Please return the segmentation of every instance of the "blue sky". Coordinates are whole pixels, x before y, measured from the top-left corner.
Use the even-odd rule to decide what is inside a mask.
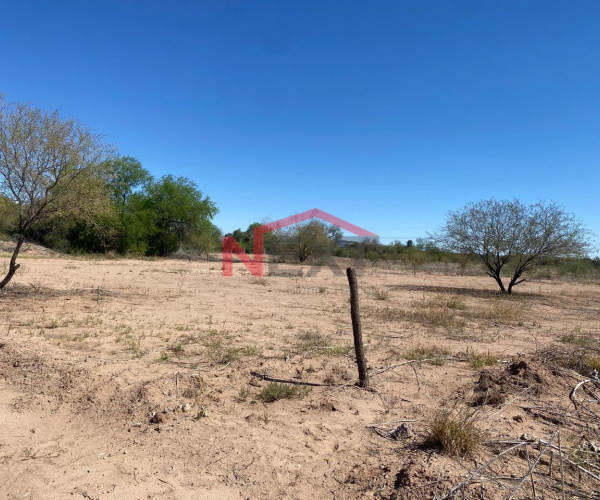
[[[215,221],[226,232],[266,218],[276,219],[317,207],[383,236],[383,240],[416,238],[438,227],[447,211],[487,197],[559,201],[599,235],[600,85],[600,2],[538,0],[350,1],[304,0],[124,1],[3,1],[0,22],[0,89],[10,101],[27,101],[80,119],[118,145],[122,154],[138,157],[155,176],[167,173],[191,177],[221,210]]]

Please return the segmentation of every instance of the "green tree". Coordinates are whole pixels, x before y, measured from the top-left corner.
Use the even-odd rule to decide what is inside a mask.
[[[85,218],[104,209],[98,173],[99,165],[111,155],[112,149],[105,144],[102,136],[92,133],[87,126],[73,119],[62,119],[57,111],[47,113],[28,104],[10,104],[0,95],[0,198],[15,206],[17,213],[15,228],[17,240],[6,276],[0,282],[0,289],[4,288],[11,280],[19,267],[17,260],[27,233],[37,225],[56,217],[66,217],[76,213],[81,218]]]
[[[411,247],[407,247],[405,251],[400,254],[400,259],[411,266],[413,270],[413,274],[416,275],[417,269],[421,267],[428,260],[426,252],[412,246]]]
[[[242,248],[246,253],[253,253],[254,231],[255,228],[261,226],[261,223],[256,222],[249,225],[247,229],[243,231],[239,228],[228,234],[225,236],[231,236]]]
[[[187,242],[184,246],[185,249],[197,252],[201,255],[205,255],[208,260],[210,253],[220,251],[222,247],[222,239],[223,235],[221,230],[217,226],[210,224],[209,230],[204,230],[200,233],[196,233],[189,237]]]
[[[154,180],[148,171],[142,167],[141,161],[127,155],[109,160],[104,166],[107,189],[113,203],[113,217],[104,219],[102,224],[96,225],[96,230],[101,229],[105,231],[110,230],[115,236],[114,248],[121,253],[131,252],[144,255],[147,251],[149,237],[154,231],[154,225],[153,215],[143,202],[145,191]]]
[[[108,189],[115,204],[119,209],[124,211],[133,194],[141,190],[152,181],[152,177],[148,171],[142,167],[141,163],[138,159],[127,156],[123,156],[109,160],[104,166]]]
[[[129,215],[131,196],[142,189],[151,178],[150,174],[142,167],[139,161],[131,157],[115,157],[100,165],[98,173],[105,187],[103,195],[106,199],[107,210],[82,219],[76,214],[66,217],[53,218],[37,225],[28,232],[28,236],[45,245],[58,250],[68,252],[102,253],[112,250],[122,252],[131,250],[125,247],[129,240],[138,242],[135,223]],[[144,252],[137,252],[143,254],[148,245],[142,245]]]
[[[216,242],[220,237],[220,232],[210,221],[216,211],[214,204],[199,191],[190,179],[167,176],[155,181],[136,159],[129,157],[119,157],[103,163],[103,174],[106,195],[109,199],[111,209],[105,213],[97,214],[90,220],[62,221],[68,226],[60,231],[60,225],[52,226],[51,239],[46,234],[43,240],[64,249],[88,252],[103,252],[112,249],[122,253],[130,253],[142,255],[165,255],[182,248],[189,250],[193,248],[203,253],[214,251]]]
[[[18,210],[15,204],[10,201],[7,197],[0,195],[0,234],[9,235],[13,233],[17,226],[18,218]]]
[[[304,262],[311,257],[322,256],[331,256],[335,249],[336,244],[334,239],[338,233],[327,224],[317,219],[311,219],[311,220],[292,226],[282,234],[282,241],[280,245],[284,248],[288,248],[292,253],[300,262]]]
[[[175,178],[171,175],[166,175],[156,182],[150,183],[143,194],[133,196],[138,215],[142,214],[143,225],[147,226],[149,232],[147,253],[154,255],[166,255],[177,250],[199,235],[213,231],[211,220],[218,211],[214,203],[199,190],[194,182],[184,177]]]

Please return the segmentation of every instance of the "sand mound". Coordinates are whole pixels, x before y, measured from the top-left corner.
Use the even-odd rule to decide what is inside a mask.
[[[22,256],[30,255],[39,256],[48,256],[57,255],[57,252],[54,251],[32,242],[24,243],[20,252]],[[14,251],[15,247],[15,243],[11,241],[0,241],[0,254],[5,253],[10,254]]]
[[[474,388],[475,396],[472,403],[476,406],[487,405],[498,405],[504,403],[509,397],[522,392],[529,392],[530,394],[539,395],[544,391],[547,384],[546,380],[548,376],[544,367],[533,362],[527,362],[522,360],[517,362],[512,363],[503,370],[482,370],[480,377]]]

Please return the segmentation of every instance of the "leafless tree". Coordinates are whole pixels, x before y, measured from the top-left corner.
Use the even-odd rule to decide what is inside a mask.
[[[45,112],[27,104],[8,103],[0,94],[0,197],[6,203],[13,206],[17,213],[16,233],[17,239],[6,276],[0,282],[0,291],[8,284],[19,267],[16,262],[28,230],[36,224],[56,216],[73,214],[82,215],[97,209],[94,193],[94,169],[112,153],[112,148],[106,145],[102,136],[92,133],[88,127],[73,119],[62,119],[57,112]]]
[[[437,243],[446,250],[473,255],[479,258],[485,266],[487,274],[496,280],[502,292],[511,294],[513,287],[526,280],[522,275],[538,264],[542,259],[556,257],[575,257],[582,256],[591,249],[590,233],[574,215],[568,213],[556,202],[540,202],[527,206],[517,200],[511,201],[490,199],[476,203],[471,203],[456,211],[449,211],[445,223],[434,237]],[[508,287],[504,285],[501,275],[503,270],[510,262],[513,270]]]

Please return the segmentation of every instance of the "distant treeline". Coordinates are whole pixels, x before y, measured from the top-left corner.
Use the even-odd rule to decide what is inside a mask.
[[[353,259],[364,259],[372,265],[397,264],[407,266],[415,272],[435,264],[451,265],[463,273],[467,272],[483,274],[485,270],[480,259],[476,256],[441,250],[431,239],[421,238],[404,242],[396,241],[386,244],[367,239],[360,242],[344,242],[340,229],[318,220],[312,220],[305,223],[264,234],[264,252],[280,261],[297,262],[306,262],[316,264],[324,264],[332,256]],[[539,267],[531,271],[531,275],[539,278],[600,276],[600,258],[589,258],[550,258],[541,260]],[[247,254],[253,253],[253,229],[262,224],[258,223],[250,224],[246,230],[238,229],[226,235],[233,237]],[[515,271],[509,262],[503,271],[508,275]]]

